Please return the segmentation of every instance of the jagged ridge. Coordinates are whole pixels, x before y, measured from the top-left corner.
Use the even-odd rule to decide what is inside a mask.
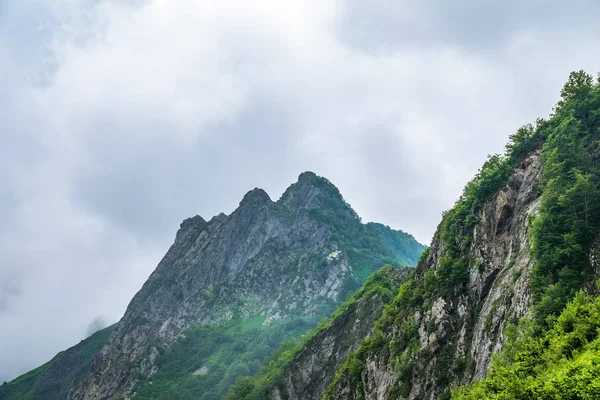
[[[307,171],[274,203],[262,189],[254,189],[246,194],[235,211],[228,215],[220,214],[207,221],[198,215],[182,222],[174,243],[142,288],[131,301],[125,314],[83,375],[77,379],[67,397],[77,399],[98,399],[124,395],[135,396],[151,382],[147,379],[155,375],[167,360],[168,349],[182,341],[184,331],[200,324],[208,327],[204,330],[193,330],[189,334],[211,335],[220,326],[226,327],[219,334],[238,332],[237,336],[248,335],[252,328],[262,332],[286,331],[270,345],[276,346],[282,339],[300,334],[315,326],[320,318],[331,313],[350,291],[359,287],[370,273],[385,263],[400,265],[414,265],[422,247],[409,235],[381,225],[363,224],[332,183]],[[63,398],[71,380],[64,380],[60,393],[45,398]],[[207,375],[231,379],[230,372],[211,370]],[[228,383],[224,379],[219,390],[226,390]],[[263,354],[268,348],[263,346],[256,354]],[[46,374],[34,374],[41,382]],[[50,373],[61,372],[51,366]]]
[[[258,361],[284,339],[296,337],[314,327],[321,318],[330,314],[349,292],[359,287],[371,273],[386,263],[397,265],[413,265],[423,248],[412,236],[379,224],[364,224],[330,181],[306,171],[275,203],[262,189],[254,189],[246,194],[235,211],[228,215],[220,214],[207,221],[198,215],[182,222],[174,243],[142,288],[131,301],[123,318],[119,322],[101,350],[94,357],[75,367],[85,366],[71,388],[72,379],[67,377],[60,382],[62,391],[45,399],[65,398],[65,391],[70,389],[68,397],[75,399],[99,399],[119,397],[156,398],[176,393],[194,398],[220,399],[237,375],[255,373],[260,365]],[[36,373],[28,382],[37,385],[50,375]],[[62,372],[52,364],[49,368],[52,377]],[[10,388],[14,389],[25,380],[18,378]],[[239,357],[231,359],[232,345]],[[258,357],[252,362],[244,362],[249,356]],[[185,354],[185,359],[177,360],[178,354]],[[204,346],[211,339],[216,345]]]

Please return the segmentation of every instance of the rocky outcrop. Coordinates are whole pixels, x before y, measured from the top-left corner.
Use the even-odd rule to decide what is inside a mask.
[[[374,275],[354,298],[343,306],[329,322],[325,328],[316,334],[298,351],[293,360],[285,369],[282,387],[274,386],[269,393],[269,400],[282,399],[282,393],[286,394],[288,400],[317,400],[321,399],[326,389],[333,380],[337,369],[345,360],[350,352],[357,349],[362,339],[370,335],[374,323],[383,313],[384,305],[392,299],[400,284],[404,282],[410,273],[411,268],[396,269],[388,266]]]
[[[319,305],[337,305],[350,290],[361,284],[357,265],[353,265],[347,246],[349,233],[367,229],[373,235],[380,235],[363,223],[330,182],[311,173],[303,173],[276,203],[262,189],[255,189],[246,194],[237,209],[230,215],[221,214],[207,221],[198,216],[185,220],[177,233],[175,241],[156,269],[130,303],[124,316],[106,345],[94,358],[91,370],[69,393],[70,399],[101,399],[130,394],[140,376],[150,376],[158,371],[155,361],[159,346],[168,346],[188,327],[198,324],[210,324],[234,318],[246,319],[258,315],[266,315],[266,323],[292,313],[315,313]],[[419,252],[412,249],[399,251],[388,243],[389,251],[398,259],[412,264]],[[378,239],[386,244],[395,232],[386,227],[386,237]],[[418,249],[422,248],[410,237]],[[381,264],[366,267],[378,268]]]
[[[447,257],[439,230],[435,235],[428,255],[418,267],[407,290],[416,293],[412,298],[409,292],[405,297],[405,303],[398,303],[391,307],[405,307],[400,312],[392,313],[382,322],[385,345],[382,350],[374,344],[362,350],[364,366],[358,382],[345,371],[332,389],[331,399],[434,399],[442,396],[452,383],[469,381],[483,377],[489,368],[493,354],[502,349],[506,339],[505,331],[508,324],[528,315],[532,306],[528,280],[533,263],[530,253],[531,244],[529,239],[530,217],[536,213],[540,200],[539,184],[542,176],[542,159],[540,150],[534,150],[519,164],[503,188],[480,208],[477,224],[464,242],[468,246],[462,249],[463,260],[468,260],[469,270],[467,290],[460,294],[450,292],[428,292],[426,285],[427,273],[435,273]]]

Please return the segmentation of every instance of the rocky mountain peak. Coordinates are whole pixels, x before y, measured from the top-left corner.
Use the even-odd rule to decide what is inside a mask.
[[[183,381],[195,382],[187,398],[212,399],[222,398],[235,377],[257,373],[259,361],[278,347],[282,340],[298,337],[314,327],[324,317],[331,314],[350,292],[358,288],[370,274],[385,264],[414,265],[423,246],[402,232],[385,229],[374,229],[361,221],[331,182],[311,172],[303,172],[276,203],[263,189],[255,188],[244,196],[237,209],[228,215],[221,213],[207,221],[199,215],[184,219],[173,244],[141,289],[130,302],[123,317],[86,357],[74,363],[73,374],[64,374],[63,362],[58,359],[46,368],[49,372],[26,382],[43,381],[44,385],[34,390],[38,398],[52,399],[63,398],[82,400],[96,400],[120,397],[136,399],[167,398],[169,394],[181,395]],[[2,387],[0,393],[16,393],[24,385]],[[240,353],[238,358],[230,359],[232,349]],[[61,385],[58,389],[48,389],[56,381]],[[52,390],[62,396],[47,395]],[[164,396],[153,397],[164,389]],[[55,375],[64,375],[64,379],[54,379]],[[67,353],[77,354],[77,347]]]
[[[309,183],[322,178],[315,174],[314,172],[310,171],[305,171],[300,174],[298,178],[298,182],[304,182]]]
[[[354,218],[359,219],[355,212],[345,200],[336,186],[331,183],[328,179],[318,176],[313,172],[307,171],[300,174],[297,182],[291,185],[284,193],[279,201],[282,204],[293,212],[309,209],[320,208],[330,213],[340,215],[345,214]]]
[[[189,234],[193,232],[199,232],[205,229],[208,223],[208,222],[198,215],[186,219],[180,224],[180,228],[176,235],[176,241]]]
[[[134,298],[105,347],[95,356],[90,369],[72,389],[68,398],[89,400],[132,395],[141,384],[139,378],[149,379],[161,369],[156,360],[159,351],[177,343],[185,336],[184,331],[195,326],[211,326],[225,322],[244,324],[264,318],[264,326],[299,321],[310,324],[331,313],[348,292],[364,282],[367,276],[390,259],[396,260],[398,265],[414,263],[422,247],[413,239],[401,249],[390,244],[387,234],[366,229],[335,186],[329,181],[311,172],[303,172],[275,204],[264,190],[256,188],[248,192],[241,201],[238,208],[229,215],[220,214],[207,222],[199,215],[183,221],[175,242],[138,294]],[[341,241],[330,232],[346,228],[353,247],[358,247],[365,236],[387,250],[380,254],[363,248],[364,259],[358,260],[347,256],[351,245]]]
[[[261,205],[273,203],[271,199],[267,192],[260,188],[254,188],[254,189],[246,193],[240,203],[240,207],[250,205]]]
[[[182,228],[182,229],[191,227],[196,226],[203,225],[207,223],[201,216],[197,215],[186,219],[180,224],[180,228]]]

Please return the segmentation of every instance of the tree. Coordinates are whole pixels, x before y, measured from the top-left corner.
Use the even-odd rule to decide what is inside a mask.
[[[594,86],[594,81],[592,75],[583,70],[571,72],[568,80],[561,91],[561,96],[562,100],[558,102],[558,108],[560,108],[566,104],[570,100],[581,101],[585,96]]]

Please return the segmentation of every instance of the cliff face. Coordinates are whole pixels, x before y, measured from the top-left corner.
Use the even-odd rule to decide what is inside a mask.
[[[328,323],[326,327],[314,335],[297,353],[292,360],[285,368],[282,386],[274,385],[268,392],[268,399],[277,400],[284,397],[283,392],[288,400],[317,400],[321,399],[326,389],[333,380],[337,369],[346,359],[349,353],[359,347],[360,341],[370,335],[375,321],[382,315],[384,307],[393,297],[398,288],[406,279],[411,271],[410,267],[397,270],[389,266],[373,275],[353,300],[342,306]]]
[[[327,396],[332,399],[433,399],[446,396],[449,385],[453,382],[467,382],[484,376],[489,368],[493,354],[501,349],[506,339],[505,330],[509,322],[514,322],[530,312],[532,302],[528,282],[528,276],[534,264],[530,254],[530,241],[528,233],[531,216],[535,215],[541,198],[538,188],[542,174],[541,150],[535,150],[525,157],[510,176],[507,184],[479,209],[477,222],[471,231],[454,233],[463,236],[460,250],[460,259],[467,263],[468,281],[463,291],[440,290],[440,283],[429,283],[438,277],[449,258],[439,227],[426,258],[419,264],[411,281],[404,286],[382,320],[381,334],[359,349],[359,376],[348,368],[342,370]]]
[[[486,374],[490,366],[492,354],[501,350],[506,338],[504,334],[507,324],[528,315],[532,304],[530,291],[528,286],[529,274],[534,265],[530,250],[531,246],[529,231],[531,218],[535,215],[540,203],[540,192],[538,188],[542,177],[542,167],[541,150],[536,150],[525,159],[510,178],[507,186],[491,201],[485,204],[480,217],[480,221],[473,233],[474,240],[470,252],[477,268],[472,268],[470,275],[470,289],[467,298],[459,302],[458,308],[469,307],[478,311],[477,317],[470,326],[466,325],[462,326],[458,345],[457,354],[464,354],[473,361],[474,369],[465,373],[464,380],[480,379]],[[466,342],[463,331],[473,330],[471,343]]]
[[[330,182],[311,173],[305,173],[274,203],[264,191],[256,189],[248,193],[230,216],[221,214],[208,221],[196,216],[183,222],[173,245],[140,291],[134,298],[105,346],[94,358],[90,372],[74,386],[68,397],[74,399],[101,399],[131,394],[140,376],[151,376],[159,370],[156,361],[160,347],[169,347],[186,328],[199,324],[210,324],[233,319],[246,319],[259,315],[265,316],[265,325],[288,315],[313,315],[334,309],[350,290],[361,284],[365,269],[372,271],[382,265],[382,259],[413,265],[422,247],[408,235],[377,225],[364,225]],[[384,245],[386,254],[370,255],[353,263],[352,252],[357,251],[351,238],[363,236]],[[404,246],[403,241],[409,241],[411,246]]]

